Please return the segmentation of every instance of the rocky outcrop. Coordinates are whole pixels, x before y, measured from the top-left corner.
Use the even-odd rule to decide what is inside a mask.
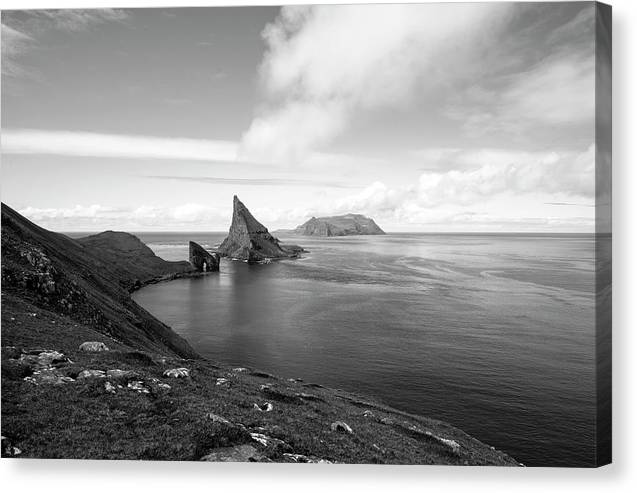
[[[219,267],[220,257],[218,253],[210,253],[200,245],[190,240],[189,245],[189,261],[196,270],[200,272],[214,272],[219,271]]]
[[[292,230],[292,233],[307,236],[324,236],[328,237],[333,236],[366,235],[384,235],[385,233],[372,219],[360,214],[347,214],[345,215],[319,218],[313,217],[305,223]]]
[[[294,245],[282,245],[278,239],[271,235],[266,227],[256,220],[247,207],[234,195],[233,206],[233,216],[229,233],[217,250],[220,255],[250,262],[262,262],[274,259],[297,257],[304,249]]]

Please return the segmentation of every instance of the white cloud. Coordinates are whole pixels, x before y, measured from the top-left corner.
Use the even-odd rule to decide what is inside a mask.
[[[382,222],[420,227],[457,230],[490,229],[507,229],[579,230],[593,227],[595,186],[595,148],[592,144],[588,149],[580,152],[567,151],[553,152],[521,152],[499,149],[430,149],[421,153],[426,168],[435,170],[423,172],[413,185],[393,188],[378,180],[361,191],[328,203],[319,204],[309,211],[309,215],[324,215],[354,212],[366,214]],[[578,207],[575,211],[550,208],[551,203],[563,202],[569,198],[577,198]],[[449,158],[458,163],[457,167],[448,171],[437,171],[445,168]]]
[[[142,205],[134,207],[113,207],[96,204],[86,206],[82,205],[76,205],[71,207],[49,208],[26,207],[18,210],[18,212],[38,224],[46,228],[59,231],[92,231],[108,229],[114,229],[131,231],[144,230],[173,231],[199,229],[204,230],[225,230],[229,224],[232,212],[230,208],[218,208],[196,203],[188,203],[170,207],[150,205]]]
[[[113,157],[118,158],[183,160],[202,161],[235,161],[237,153],[237,142],[181,138],[171,138],[106,134],[86,132],[38,130],[28,129],[2,129],[2,154],[42,154],[72,156]]]
[[[470,54],[508,8],[501,4],[465,4],[300,6],[283,7],[277,21],[266,28],[263,35],[269,47],[260,70],[268,100],[243,137],[243,152],[254,159],[281,160],[293,161],[303,159],[308,152],[327,144],[346,128],[353,112],[358,110],[407,105],[415,93],[444,81],[448,83],[470,63]],[[443,63],[452,52],[454,63]]]

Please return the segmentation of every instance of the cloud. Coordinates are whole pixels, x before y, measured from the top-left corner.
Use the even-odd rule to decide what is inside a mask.
[[[2,13],[2,74],[14,78],[34,75],[32,70],[21,65],[19,61],[22,55],[42,43],[42,38],[52,31],[63,31],[69,33],[74,33],[88,30],[95,26],[109,22],[122,22],[129,16],[125,11],[117,9],[91,9],[87,10],[75,9],[62,9],[60,10],[33,10],[7,11]]]
[[[591,129],[595,115],[595,8],[593,4],[572,5],[558,8],[533,4],[519,6],[520,19],[528,18],[526,25],[517,29],[514,20],[499,44],[494,45],[483,62],[483,69],[469,86],[460,89],[446,105],[445,116],[461,122],[469,137],[499,136],[516,137],[529,140],[528,131],[560,129],[563,133],[569,127],[588,124]],[[560,17],[561,23],[553,26],[545,21],[549,17]]]
[[[570,205],[587,206],[583,202],[573,203],[563,199],[570,198],[593,202],[595,195],[595,147],[593,145],[582,151],[523,152],[500,149],[430,149],[419,154],[427,159],[426,169],[412,185],[392,188],[380,181],[376,181],[360,192],[311,208],[309,214],[318,216],[353,212],[362,213],[390,223],[430,227],[437,225],[439,229],[462,229],[462,223],[469,230],[508,227],[518,230],[533,228],[550,229],[585,229],[594,226],[594,215],[568,218],[558,214],[544,214],[544,205]],[[451,156],[458,164],[457,168],[445,171],[445,164]],[[508,204],[508,209],[502,210],[502,204]],[[532,210],[538,215],[528,216]]]
[[[50,229],[61,231],[93,231],[107,229],[116,229],[132,231],[141,230],[158,230],[162,231],[171,230],[184,230],[201,229],[205,230],[224,229],[230,221],[231,210],[227,208],[222,209],[195,203],[187,203],[171,207],[167,207],[151,205],[142,205],[130,207],[114,207],[95,204],[86,206],[82,205],[76,205],[71,207],[49,208],[26,207],[18,210],[18,212],[38,224]]]
[[[469,204],[502,193],[543,193],[554,194],[559,193],[593,199],[595,192],[595,148],[592,144],[588,149],[582,152],[563,151],[537,152],[524,152],[492,149],[488,150],[468,151],[461,154],[459,160],[474,164],[473,169],[423,173],[415,190],[420,204],[432,206],[443,204]]]
[[[325,146],[347,128],[354,112],[361,110],[408,105],[413,95],[443,82],[447,84],[470,65],[472,55],[509,7],[501,5],[464,3],[460,4],[395,5],[284,6],[277,20],[262,32],[268,48],[260,70],[266,101],[242,139],[244,154],[262,159],[291,162],[301,160],[312,150]],[[444,62],[452,53],[454,63]]]
[[[571,125],[589,124],[592,130],[595,116],[595,65],[593,55],[582,57],[578,56],[558,57],[548,60],[526,71],[508,76],[505,86],[488,90],[477,86],[473,86],[457,97],[455,102],[447,105],[446,116],[462,122],[465,129],[471,136],[522,134],[528,130],[538,126],[551,126],[555,128]]]
[[[157,175],[146,176],[146,178],[165,180],[215,184],[228,185],[268,186],[293,186],[316,187],[345,188],[358,188],[356,186],[341,182],[317,180],[305,179],[283,178],[230,178],[202,176],[179,176]]]
[[[237,153],[237,142],[199,139],[120,135],[85,132],[23,129],[2,129],[2,154],[41,154],[71,156],[128,158],[133,159],[157,159],[203,161],[210,162],[214,161],[235,162]]]

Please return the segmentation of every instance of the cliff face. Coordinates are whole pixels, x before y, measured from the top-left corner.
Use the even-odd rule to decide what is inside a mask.
[[[212,254],[195,242],[191,241],[189,243],[189,262],[198,272],[208,272],[219,271],[219,265],[220,257],[218,253]]]
[[[270,234],[267,228],[254,218],[247,207],[234,195],[233,206],[233,216],[229,233],[218,249],[218,253],[231,258],[255,262],[271,259],[296,257],[303,249],[297,246],[288,246],[280,244],[279,240]]]
[[[130,344],[160,352],[189,357],[197,356],[187,342],[132,301],[128,292],[151,278],[176,275],[192,270],[187,262],[168,262],[158,257],[135,236],[125,233],[107,232],[78,240],[40,228],[2,203],[2,292],[16,295],[38,307],[55,311],[67,315],[78,323],[87,324],[104,334]]]
[[[345,215],[319,218],[313,217],[305,223],[299,226],[293,230],[294,234],[309,236],[337,236],[360,235],[383,235],[385,233],[372,219],[360,214],[347,214]]]

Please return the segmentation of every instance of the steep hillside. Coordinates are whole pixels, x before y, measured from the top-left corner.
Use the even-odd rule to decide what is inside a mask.
[[[32,223],[2,203],[2,293],[12,293],[31,301],[34,305],[68,315],[77,322],[89,325],[102,333],[127,343],[160,352],[192,357],[197,356],[186,341],[131,300],[129,291],[154,278],[184,273],[191,269],[188,262],[167,262],[157,257],[135,237],[126,233],[107,232],[77,241],[60,234],[48,231]]]

